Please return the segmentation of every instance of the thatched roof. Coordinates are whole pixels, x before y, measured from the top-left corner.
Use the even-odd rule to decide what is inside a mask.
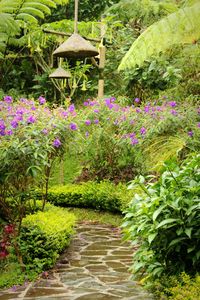
[[[49,75],[50,78],[55,78],[59,79],[66,78],[70,78],[71,76],[70,72],[65,70],[61,67],[58,67],[54,72]]]
[[[98,51],[90,42],[86,40],[78,34],[76,33],[74,33],[62,44],[53,52],[53,56],[54,55],[58,57],[80,58],[91,57],[98,55]]]

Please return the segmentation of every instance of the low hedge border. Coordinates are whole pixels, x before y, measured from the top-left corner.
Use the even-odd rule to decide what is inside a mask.
[[[108,181],[103,181],[99,183],[95,182],[88,182],[80,184],[70,184],[63,186],[54,186],[49,189],[48,194],[48,201],[52,203],[57,206],[69,207],[92,208],[98,210],[103,210],[113,212],[122,212],[127,206],[132,197],[133,191],[127,190],[127,186],[123,184],[116,185]],[[42,193],[39,191],[35,192],[35,196],[37,199],[42,197]]]
[[[19,242],[20,249],[26,269],[37,269],[38,272],[48,268],[52,267],[56,261],[59,255],[65,247],[69,245],[71,235],[73,234],[73,227],[75,224],[75,216],[67,211],[65,209],[48,204],[47,209],[43,212],[39,211],[34,214],[28,215],[23,219]]]

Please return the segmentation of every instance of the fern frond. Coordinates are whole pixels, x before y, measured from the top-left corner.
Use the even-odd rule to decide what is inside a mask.
[[[37,23],[38,21],[35,17],[29,14],[25,13],[21,13],[19,14],[18,15],[18,19],[24,20],[25,21],[29,23]]]
[[[28,2],[30,3],[25,3],[23,7],[24,8],[28,8],[26,7],[31,8],[29,7],[36,9],[37,9],[46,14],[50,14],[51,12],[50,8],[47,6],[41,3],[37,2]]]
[[[38,0],[38,3],[40,3],[44,5],[52,8],[56,8],[56,2],[53,0]]]
[[[161,52],[163,52],[177,44],[191,43],[195,40],[200,39],[200,3],[196,3],[195,5],[181,9],[176,12],[171,14],[150,26],[149,28],[138,37],[129,50],[123,58],[117,70],[131,69],[141,65],[152,56],[158,55]]]
[[[38,9],[31,7],[27,6],[29,7],[22,7],[24,8],[20,9],[20,13],[25,13],[33,16],[38,17],[42,19],[44,18],[44,13]]]

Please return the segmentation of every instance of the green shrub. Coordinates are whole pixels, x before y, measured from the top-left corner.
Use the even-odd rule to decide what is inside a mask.
[[[50,209],[48,206],[48,210],[43,212],[39,211],[35,214],[26,216],[23,220],[22,225],[20,236],[19,244],[23,259],[23,261],[27,268],[31,269],[36,268],[40,271],[53,265],[58,257],[58,254],[69,244],[70,238],[73,232],[73,226],[75,222],[75,218],[74,215],[61,208],[56,207],[52,206]]]
[[[186,300],[184,299],[191,300],[196,300],[200,299],[200,276],[197,276],[193,279],[190,278],[190,276],[184,273],[182,273],[176,286],[169,288],[167,292],[171,294],[169,298],[171,300]]]
[[[134,262],[132,268],[133,272],[137,274],[145,273],[150,277],[157,277],[163,274],[175,274],[184,271],[188,273],[194,273],[200,270],[200,187],[199,183],[200,179],[200,155],[194,155],[186,160],[181,167],[169,162],[165,164],[165,169],[157,182],[151,182],[144,184],[145,179],[141,176],[139,179],[134,181],[133,185],[138,184],[145,190],[143,195],[135,195],[129,207],[126,212],[125,220],[123,226],[126,230],[126,237],[136,244],[140,243],[141,245],[134,255]]]
[[[199,300],[200,298],[200,276],[196,273],[195,277],[191,277],[183,271],[182,273],[178,275],[168,276],[163,276],[160,278],[152,282],[151,289],[153,292],[156,299],[160,299],[165,300],[169,299],[172,300]]]
[[[59,206],[70,207],[74,207],[93,208],[99,210],[104,210],[114,212],[120,212],[127,207],[129,199],[130,199],[132,192],[128,191],[126,185],[121,184],[115,185],[108,181],[103,181],[99,183],[95,182],[89,182],[81,184],[70,184],[63,186],[55,186],[50,188],[48,192],[48,201],[54,204]],[[37,197],[41,196],[40,193],[36,193]]]

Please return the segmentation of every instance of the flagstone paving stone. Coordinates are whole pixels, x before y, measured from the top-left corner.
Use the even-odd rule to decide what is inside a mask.
[[[0,300],[91,300],[113,300],[117,299],[130,300],[151,300],[154,298],[145,291],[135,282],[131,279],[131,275],[128,270],[132,261],[132,255],[135,249],[131,249],[130,244],[122,241],[122,237],[119,229],[108,225],[88,223],[79,223],[77,227],[77,232],[70,246],[61,256],[54,268],[41,276],[38,280],[22,287],[17,287],[7,290],[0,291]]]

